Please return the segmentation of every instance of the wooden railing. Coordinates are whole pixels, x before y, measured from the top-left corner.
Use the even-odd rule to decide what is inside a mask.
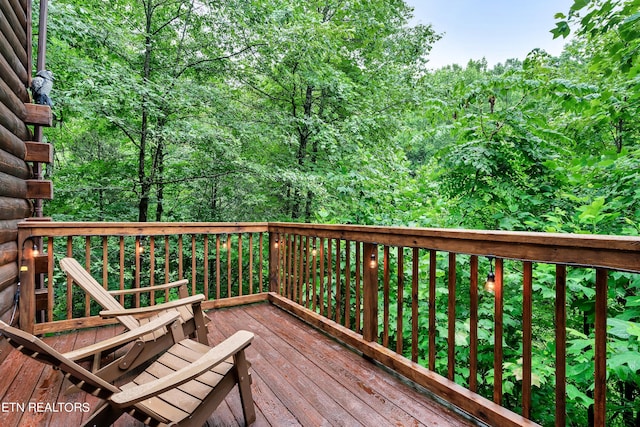
[[[640,238],[604,236],[277,223],[237,224],[135,224],[26,222],[19,225],[22,267],[20,326],[40,333],[101,324],[89,299],[65,281],[56,263],[61,256],[73,255],[109,288],[120,289],[185,278],[190,279],[192,292],[205,293],[210,308],[267,299],[426,388],[465,411],[492,425],[572,424],[567,417],[567,396],[573,393],[571,378],[566,378],[574,360],[567,355],[567,333],[580,329],[588,341],[584,354],[589,354],[593,381],[580,395],[594,401],[585,418],[590,425],[604,426],[607,420],[607,394],[613,391],[606,378],[607,352],[608,282],[633,281],[640,270]],[[583,311],[566,313],[578,291],[587,295]],[[131,305],[151,304],[168,296],[158,295],[122,302]],[[44,291],[36,291],[37,272],[44,271]],[[41,255],[30,255],[32,246],[42,237]],[[492,292],[485,291],[485,279],[491,274],[495,282]],[[30,323],[42,309],[47,317]],[[542,323],[552,331],[541,331]],[[540,354],[551,357],[541,361]]]
[[[531,418],[562,426],[577,422],[567,418],[567,367],[571,367],[571,358],[567,358],[567,330],[582,329],[586,336],[594,332],[595,340],[584,349],[593,350],[592,390],[581,391],[595,402],[585,416],[587,425],[604,426],[607,420],[606,397],[608,282],[614,272],[640,272],[640,239],[633,237],[422,229],[270,223],[271,266],[272,300],[346,342],[370,357],[399,372],[464,410],[493,425],[533,425]],[[567,295],[573,298],[577,288],[594,297],[577,320],[567,316]],[[548,337],[535,335],[534,309],[540,323],[547,312],[552,331],[550,342],[544,342]],[[548,345],[555,348],[545,366],[533,366],[533,357]],[[551,396],[545,396],[540,383],[542,375],[555,382]],[[496,278],[491,293],[484,289],[489,274]],[[505,312],[505,300],[512,304],[515,299],[520,301],[518,308],[510,305]],[[492,353],[491,362],[487,367],[487,352]],[[638,416],[637,409],[629,409],[634,418]],[[638,277],[629,273],[629,284]],[[506,390],[511,401],[505,402]]]
[[[61,223],[30,221],[20,224],[19,233],[22,260],[20,322],[22,328],[39,334],[108,323],[98,317],[99,307],[83,291],[66,277],[58,265],[60,258],[74,256],[106,289],[117,290],[146,287],[188,278],[191,294],[201,293],[205,295],[204,309],[222,306],[231,299],[247,302],[252,301],[255,295],[267,291],[267,243],[264,236],[267,231],[267,223],[244,224],[240,223]],[[155,295],[137,293],[129,299],[120,294],[120,303],[128,307],[145,306],[168,300],[171,296],[166,291]]]

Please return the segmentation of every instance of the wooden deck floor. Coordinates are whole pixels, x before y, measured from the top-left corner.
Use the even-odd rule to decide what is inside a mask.
[[[209,325],[210,342],[218,342],[238,329],[245,329],[255,333],[256,337],[246,356],[252,362],[253,394],[257,415],[255,426],[359,426],[471,426],[476,424],[434,401],[427,395],[285,312],[267,303],[220,310],[208,313],[212,321]],[[0,368],[0,418],[3,426],[66,426],[80,425],[98,403],[98,399],[81,392],[65,395],[60,373],[13,351]],[[117,328],[107,327],[46,338],[49,344],[60,351],[69,351],[117,333]],[[232,391],[225,401],[208,420],[210,426],[235,426],[244,424],[237,389]],[[143,425],[125,414],[115,425],[119,427]],[[30,402],[41,402],[40,407],[28,406]]]

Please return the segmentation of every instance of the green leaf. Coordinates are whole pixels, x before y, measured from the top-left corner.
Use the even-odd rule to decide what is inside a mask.
[[[566,21],[556,22],[556,27],[549,31],[553,34],[554,39],[561,37],[565,38],[569,35],[571,30],[570,29],[569,25]]]
[[[582,402],[584,406],[589,406],[593,404],[594,400],[578,389],[574,384],[568,383],[566,386],[567,397],[572,401],[578,401]]]
[[[622,339],[629,339],[630,335],[635,335],[640,329],[640,325],[633,322],[616,318],[608,318],[607,321],[607,332],[610,334]]]
[[[640,353],[633,351],[630,351],[622,353],[616,354],[612,356],[607,360],[607,364],[610,368],[615,369],[622,365],[627,365],[632,372],[636,372],[640,370]]]
[[[572,4],[571,9],[572,11],[576,11],[580,10],[585,7],[590,3],[590,0],[575,0],[573,6]]]

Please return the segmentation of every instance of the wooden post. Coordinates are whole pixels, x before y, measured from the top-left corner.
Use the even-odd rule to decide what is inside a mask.
[[[523,266],[523,351],[522,398],[522,415],[526,418],[530,419],[531,411],[532,357],[532,326],[533,312],[532,297],[533,293],[532,288],[532,283],[533,271],[531,262],[524,262]]]
[[[556,298],[555,311],[556,323],[555,327],[556,331],[556,378],[555,391],[556,397],[555,420],[555,425],[559,427],[566,425],[566,273],[566,266],[558,264],[556,267]]]
[[[19,319],[20,329],[33,334],[35,321],[35,264],[33,255],[29,244],[31,241],[30,230],[26,229],[19,229],[18,238],[19,280],[20,291],[19,298]]]
[[[278,234],[273,232],[269,232],[269,251],[268,249],[269,257],[269,286],[270,292],[275,292],[277,293],[280,287],[279,262],[279,247],[276,247],[276,242],[278,238]]]
[[[594,426],[599,427],[604,427],[606,423],[606,369],[607,309],[608,285],[608,271],[600,268],[596,270],[596,292],[595,315],[595,373],[594,408]]]
[[[378,254],[377,245],[370,243],[364,243],[363,252],[364,252],[363,261],[363,331],[363,338],[367,341],[377,341],[378,337]]]
[[[447,312],[448,322],[448,372],[447,376],[449,380],[454,381],[455,375],[455,343],[456,321],[456,253],[449,253],[448,278],[448,308]]]
[[[469,380],[469,390],[473,392],[477,392],[478,341],[478,256],[472,255],[470,258],[470,354],[469,367],[470,371]]]
[[[503,260],[499,258],[495,258],[495,277],[494,300],[494,363],[494,378],[493,401],[499,405],[502,405],[503,383],[502,385],[503,348],[502,344],[503,334],[503,308],[504,304],[503,295]]]

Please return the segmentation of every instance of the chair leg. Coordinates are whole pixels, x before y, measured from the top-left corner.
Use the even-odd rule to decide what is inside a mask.
[[[256,419],[254,404],[251,389],[251,378],[248,371],[248,363],[245,356],[244,351],[241,351],[234,356],[234,361],[242,407],[246,425],[252,424]]]
[[[205,316],[199,303],[193,306],[193,319],[195,326],[196,339],[199,342],[206,345],[209,345],[207,334],[208,332],[206,324],[204,320]]]

